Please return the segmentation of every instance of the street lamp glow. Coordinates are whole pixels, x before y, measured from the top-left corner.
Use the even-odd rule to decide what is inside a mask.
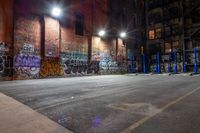
[[[120,35],[121,38],[125,38],[126,36],[126,32],[121,32]]]
[[[54,7],[52,10],[52,15],[55,17],[59,17],[61,14],[61,9],[58,7]]]
[[[102,37],[103,36],[106,34],[105,30],[100,30],[98,34],[98,35]]]

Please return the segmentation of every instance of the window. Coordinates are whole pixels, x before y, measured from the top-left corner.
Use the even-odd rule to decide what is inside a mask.
[[[165,28],[165,36],[170,36],[171,34],[171,28],[172,27],[168,26],[166,27]]]
[[[154,40],[155,38],[155,31],[154,30],[150,30],[149,33],[149,40]]]
[[[76,35],[80,35],[83,36],[84,32],[84,19],[83,15],[79,14],[76,14],[75,28],[75,31]]]
[[[162,29],[161,28],[157,28],[156,31],[156,39],[158,39],[162,38]]]
[[[179,48],[179,41],[175,41],[172,43],[173,51],[176,49],[177,51]]]
[[[172,52],[171,47],[171,43],[170,42],[166,42],[165,45],[165,53],[169,53]]]
[[[179,26],[177,25],[173,25],[172,28],[172,34],[175,35],[179,34],[180,33],[179,28]]]

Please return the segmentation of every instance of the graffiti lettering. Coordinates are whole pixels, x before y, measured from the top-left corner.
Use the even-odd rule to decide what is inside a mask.
[[[9,48],[5,45],[8,45],[3,42],[0,42],[0,77],[4,77],[11,76],[12,74],[12,58],[9,56],[8,55]]]
[[[87,59],[88,58],[87,54],[82,53],[78,52],[64,52],[66,53],[61,53],[61,61],[65,76],[66,75],[86,75],[87,73],[88,66]]]
[[[34,67],[39,68],[40,66],[40,57],[39,56],[31,55],[17,55],[14,60],[14,66],[17,67]]]
[[[100,64],[99,62],[100,72],[103,73],[114,73],[126,71],[126,64],[122,56],[117,56],[117,57],[107,53],[106,52],[102,52],[101,54],[100,52]]]
[[[30,54],[34,54],[35,51],[33,50],[35,50],[33,45],[31,44],[24,44],[20,52],[22,53],[20,54],[27,54],[25,55]]]
[[[42,61],[42,63],[40,71],[40,76],[43,77],[51,77],[62,76],[63,74],[63,72],[61,64],[60,65],[59,60],[49,59]]]
[[[19,52],[19,54],[17,54],[14,58],[14,66],[15,76],[17,76],[17,78],[37,78],[39,77],[40,65],[41,61],[40,56],[36,55],[36,48],[35,50],[34,45],[30,44],[24,44]]]

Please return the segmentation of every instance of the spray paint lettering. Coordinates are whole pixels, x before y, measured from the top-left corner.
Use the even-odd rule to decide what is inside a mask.
[[[39,68],[40,66],[40,57],[33,55],[17,55],[15,58],[14,62],[14,66],[17,67],[32,67]]]
[[[34,52],[38,51],[34,48],[34,45],[28,44],[24,44],[21,49],[19,53],[21,54],[17,54],[14,58],[14,65],[15,75],[17,75],[17,77],[28,78],[38,78],[39,76],[40,66],[41,60],[40,56],[39,56]]]
[[[115,56],[106,52],[102,52],[101,54],[100,52],[100,64],[99,62],[100,72],[103,73],[117,73],[126,71],[126,64],[123,57],[119,55],[120,56]]]
[[[12,76],[12,58],[8,55],[9,49],[7,46],[8,45],[3,42],[0,42],[0,77],[5,77]]]
[[[63,52],[65,53],[61,53],[61,61],[65,76],[76,75],[86,75],[87,73],[88,66],[87,62],[87,58],[88,58],[87,54],[86,54],[79,52]]]
[[[61,65],[59,61],[60,60],[52,59],[47,59],[43,61],[42,62],[40,72],[40,76],[43,77],[53,77],[62,76],[63,74],[63,70]]]
[[[73,51],[75,52],[67,52],[61,53],[61,61],[64,72],[64,75],[67,76],[83,76],[89,74],[97,74],[99,70],[99,62],[97,61],[92,61],[88,63],[88,55],[84,53],[80,52]]]

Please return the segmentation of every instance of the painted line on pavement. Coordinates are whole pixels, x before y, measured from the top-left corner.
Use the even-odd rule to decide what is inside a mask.
[[[130,126],[126,129],[121,132],[122,133],[130,133],[135,129],[140,126],[153,117],[162,112],[168,108],[181,101],[194,93],[199,90],[200,90],[200,87],[197,88],[189,92],[173,101],[169,103],[157,111],[148,116],[147,116],[135,123]]]

